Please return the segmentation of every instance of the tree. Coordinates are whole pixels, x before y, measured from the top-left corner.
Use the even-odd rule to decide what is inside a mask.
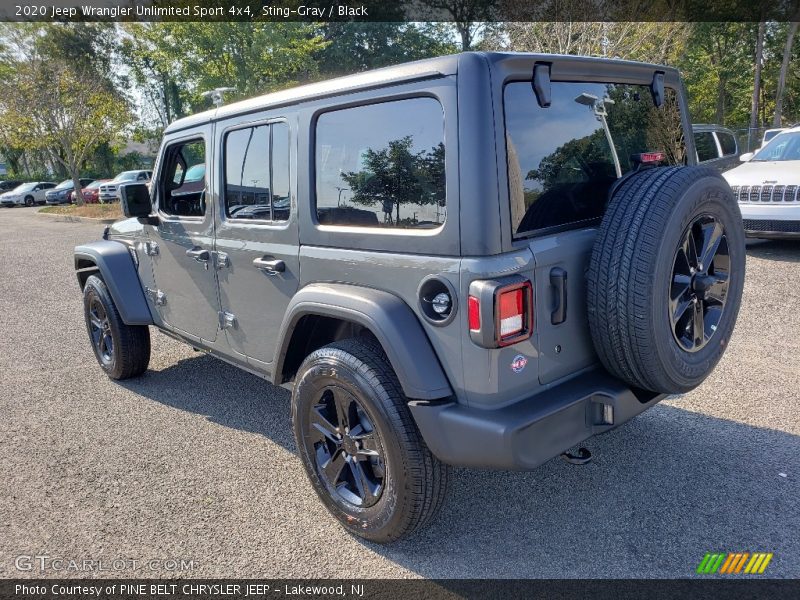
[[[780,70],[776,94],[776,100],[773,124],[776,127],[780,127],[782,122],[782,114],[787,74],[792,53],[794,39],[800,24],[798,21],[792,21],[789,25],[786,37],[786,42],[784,48]]]
[[[440,144],[429,151],[412,152],[413,139],[410,135],[396,140],[389,141],[387,148],[377,149],[368,148],[363,155],[364,168],[360,171],[344,173],[340,176],[348,185],[352,191],[352,203],[368,206],[379,204],[389,220],[395,211],[395,223],[399,225],[401,221],[400,210],[402,205],[415,204],[420,206],[433,203],[443,204],[444,146]]]
[[[759,120],[759,105],[761,86],[762,63],[763,57],[764,41],[766,29],[766,24],[763,20],[758,27],[758,33],[755,50],[755,70],[751,109],[750,128],[752,130],[758,126]]]
[[[327,75],[342,75],[455,52],[457,47],[448,38],[448,32],[438,24],[422,25],[399,22],[332,22],[322,24],[319,30],[327,45],[316,55],[320,73]]]
[[[468,51],[474,49],[477,40],[490,24],[496,16],[497,8],[497,0],[425,0],[424,5],[428,7],[431,18],[436,21],[441,21],[443,16],[452,19],[452,23],[461,42],[460,51]]]
[[[62,165],[74,182],[75,190],[80,190],[80,170],[85,160],[98,146],[115,138],[129,121],[127,109],[105,86],[103,81],[76,71],[71,66],[59,61],[44,62],[36,58],[16,63],[12,80],[7,83],[16,93],[3,96],[0,116],[0,132],[16,147],[28,147],[44,151],[54,162]],[[82,195],[75,193],[76,203],[83,204]]]

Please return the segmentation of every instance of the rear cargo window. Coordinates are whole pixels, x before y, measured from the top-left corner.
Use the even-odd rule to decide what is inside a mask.
[[[443,225],[446,215],[444,123],[442,107],[434,98],[414,98],[355,107],[324,113],[318,119],[316,129],[316,203],[317,217],[320,224],[403,229],[435,229]]]
[[[664,152],[666,164],[683,164],[685,157],[685,143],[677,95],[673,89],[665,88],[665,101],[661,107],[654,106],[649,87],[632,85],[570,82],[552,82],[550,107],[543,108],[539,106],[529,81],[508,83],[505,87],[504,99],[512,226],[516,237],[556,227],[585,226],[603,216],[610,187],[619,176],[632,169],[631,155],[647,152]]]

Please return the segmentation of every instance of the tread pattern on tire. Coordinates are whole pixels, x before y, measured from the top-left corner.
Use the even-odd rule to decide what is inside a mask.
[[[369,385],[385,398],[383,405],[390,424],[398,438],[408,460],[405,466],[408,476],[410,506],[402,523],[381,540],[386,542],[393,541],[427,525],[440,509],[445,500],[450,474],[449,466],[438,460],[427,447],[407,406],[408,400],[405,396],[394,371],[380,344],[372,337],[359,337],[334,342],[312,353],[305,361],[310,361],[322,355],[329,356],[333,353],[341,361],[347,364],[367,380]]]
[[[694,182],[710,176],[718,177],[716,171],[701,167],[661,167],[648,169],[632,176],[616,189],[600,227],[592,254],[587,279],[587,306],[591,336],[601,362],[612,374],[636,387],[657,391],[665,391],[669,384],[664,379],[655,347],[651,340],[650,306],[651,295],[640,290],[651,290],[654,284],[653,266],[656,262],[663,231],[683,191]]]
[[[128,379],[142,374],[148,369],[151,351],[149,327],[140,325],[128,325],[124,323],[104,281],[99,276],[93,275],[87,279],[84,290],[91,285],[102,298],[111,326],[116,328],[119,338],[118,344],[119,350],[113,372],[106,371],[109,377],[118,380]]]

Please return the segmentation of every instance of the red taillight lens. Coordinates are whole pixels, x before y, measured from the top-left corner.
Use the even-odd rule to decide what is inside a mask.
[[[500,293],[498,300],[499,320],[500,328],[499,332],[501,338],[516,334],[523,330],[524,326],[524,292],[522,288],[518,288],[510,291]]]
[[[479,331],[481,326],[480,315],[480,302],[478,298],[474,296],[469,296],[468,301],[468,311],[469,329],[473,331]]]
[[[533,324],[532,288],[531,282],[527,281],[525,283],[512,285],[500,288],[496,291],[496,338],[498,345],[503,346],[519,342],[528,338],[532,334]]]

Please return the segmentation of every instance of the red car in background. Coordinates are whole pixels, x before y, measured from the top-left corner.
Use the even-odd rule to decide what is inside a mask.
[[[99,179],[94,181],[82,189],[84,202],[90,204],[99,203],[99,186],[104,183],[110,181],[110,179]],[[74,201],[74,190],[68,194],[68,202],[73,203]]]

